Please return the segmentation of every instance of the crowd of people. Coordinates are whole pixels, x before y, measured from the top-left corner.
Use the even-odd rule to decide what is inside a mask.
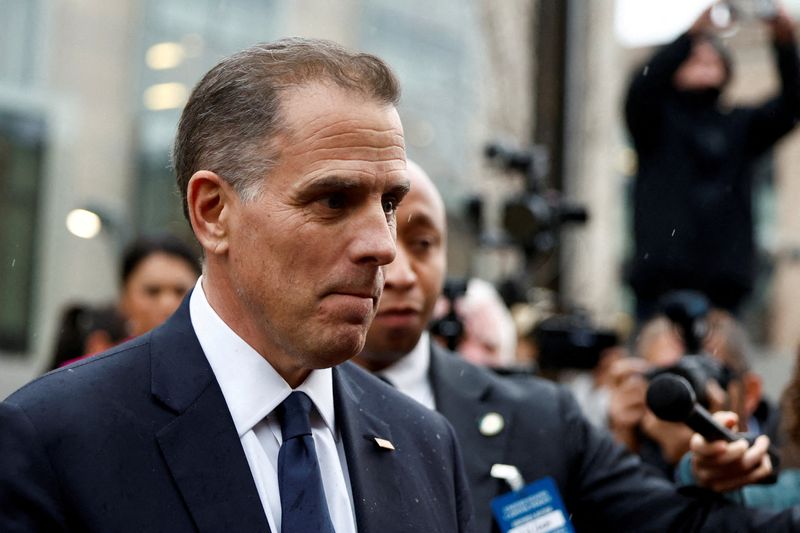
[[[507,308],[493,284],[476,278],[463,283],[463,294],[446,294],[448,230],[443,195],[422,167],[407,158],[399,113],[399,82],[379,57],[317,39],[291,38],[253,46],[222,60],[196,85],[180,118],[172,157],[184,210],[201,252],[170,235],[144,237],[129,245],[121,261],[119,301],[111,304],[71,303],[63,313],[50,371],[0,402],[0,531],[115,531],[432,532],[581,531],[797,531],[800,527],[800,360],[779,405],[768,401],[752,364],[753,348],[737,314],[752,285],[753,259],[751,200],[752,164],[800,120],[800,66],[791,18],[780,8],[768,20],[782,83],[780,93],[758,107],[723,109],[718,96],[730,77],[732,65],[714,35],[710,11],[705,11],[688,31],[656,53],[633,78],[624,112],[640,159],[635,200],[635,245],[630,282],[637,298],[638,329],[628,342],[608,332],[568,337],[585,323],[538,316],[538,324]],[[687,384],[694,412],[713,413],[714,424],[739,432],[731,441],[717,439],[690,422],[665,419],[651,403],[650,385],[666,375]]]

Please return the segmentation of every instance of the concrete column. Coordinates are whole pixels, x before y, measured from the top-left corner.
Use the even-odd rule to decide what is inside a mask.
[[[621,259],[625,240],[623,215],[624,183],[618,164],[623,145],[620,129],[621,97],[626,76],[620,69],[622,52],[614,39],[613,24],[614,4],[613,0],[598,0],[591,2],[570,1],[568,31],[570,48],[567,53],[567,104],[564,182],[566,196],[588,206],[590,218],[585,227],[573,226],[563,231],[562,268],[562,287],[564,301],[588,309],[600,323],[614,322],[616,313],[623,307],[620,300],[621,276]]]

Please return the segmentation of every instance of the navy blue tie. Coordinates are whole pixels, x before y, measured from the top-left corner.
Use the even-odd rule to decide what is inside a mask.
[[[283,442],[279,450],[278,465],[278,477],[282,516],[281,533],[335,533],[327,505],[317,456],[311,430],[309,415],[313,404],[310,398],[303,392],[292,392],[278,407],[276,411],[281,427]]]

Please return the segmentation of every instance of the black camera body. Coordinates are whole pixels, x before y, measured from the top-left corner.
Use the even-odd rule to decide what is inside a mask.
[[[717,360],[703,352],[703,341],[708,331],[707,316],[710,310],[710,303],[706,296],[699,292],[690,290],[681,290],[668,293],[661,298],[658,304],[661,313],[678,328],[686,348],[686,354],[674,365],[664,368],[656,369],[648,373],[647,378],[652,379],[663,374],[673,374],[685,378],[692,387],[699,403],[706,408],[710,408],[706,385],[712,380],[718,383],[725,390],[731,378],[730,370]]]
[[[618,337],[614,331],[595,327],[584,315],[559,315],[542,320],[535,328],[533,332],[535,342],[538,348],[538,366],[543,371],[547,371],[567,369],[579,369],[588,370],[596,367],[604,351],[618,344]]]
[[[646,375],[649,381],[657,377],[666,374],[676,375],[685,378],[691,386],[699,404],[710,410],[710,399],[707,392],[707,385],[710,380],[716,381],[724,390],[729,379],[722,365],[716,360],[706,354],[689,354],[683,356],[675,365],[650,371]]]
[[[443,316],[430,324],[429,329],[432,335],[443,338],[447,346],[451,351],[455,351],[463,338],[465,330],[463,322],[460,317],[456,312],[455,305],[456,300],[466,294],[468,282],[463,278],[448,278],[445,282],[442,292],[443,297],[448,301],[449,305],[448,312]]]
[[[566,201],[558,191],[545,186],[545,177],[549,170],[549,159],[546,147],[536,145],[524,150],[513,148],[498,142],[487,144],[485,151],[486,157],[501,168],[508,172],[516,172],[522,175],[525,181],[525,192],[506,199],[503,210],[503,229],[510,240],[521,248],[529,256],[552,251],[557,243],[557,232],[561,224],[570,222],[585,223],[588,219],[588,213],[585,206]]]

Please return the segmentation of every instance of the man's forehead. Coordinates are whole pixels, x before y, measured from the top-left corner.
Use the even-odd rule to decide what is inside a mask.
[[[304,92],[295,92],[282,111],[283,133],[275,141],[280,152],[289,155],[312,151],[320,152],[320,156],[341,160],[381,162],[386,171],[405,169],[405,145],[402,126],[396,109],[392,106],[342,93],[332,98],[321,97],[316,90]]]
[[[446,217],[444,203],[438,190],[428,175],[414,161],[408,161],[406,173],[411,187],[411,191],[400,205],[401,216],[397,219],[399,224],[421,224],[426,223],[444,232],[446,224]]]
[[[382,102],[375,98],[355,90],[341,87],[335,84],[322,81],[313,81],[286,89],[281,94],[280,102],[281,114],[285,121],[291,121],[296,128],[306,126],[322,121],[333,123],[340,122],[346,125],[346,121],[356,121],[372,116],[376,108],[385,109],[387,118],[391,119],[394,127],[400,127],[400,121],[394,104]]]
[[[398,230],[401,232],[408,232],[411,234],[419,229],[424,231],[433,230],[439,233],[444,233],[444,227],[439,217],[430,209],[430,206],[421,206],[417,204],[405,211],[401,211],[398,216]]]
[[[401,203],[398,212],[398,231],[403,232],[413,232],[420,229],[425,230],[434,230],[443,235],[446,233],[446,218],[443,210],[438,207],[430,198],[425,198],[410,193]],[[413,183],[411,186],[413,191]]]

